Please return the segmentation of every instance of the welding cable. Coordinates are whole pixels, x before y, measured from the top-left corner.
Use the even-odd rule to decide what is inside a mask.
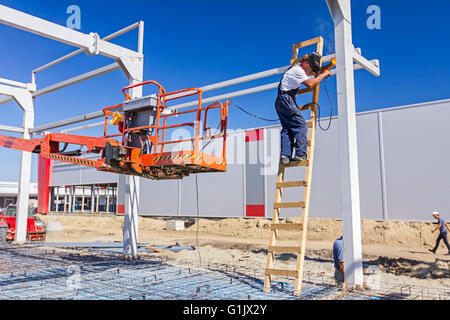
[[[245,113],[251,116],[264,121],[273,122],[277,122],[280,120],[278,119],[267,119],[254,114],[247,111],[243,108],[235,103],[233,101],[229,100],[231,104],[232,104]]]
[[[206,147],[210,144],[213,139],[212,138],[202,147],[201,151],[203,152]],[[217,135],[220,130],[221,121],[219,121],[218,127],[216,129],[215,134],[214,132],[213,136]]]
[[[317,122],[319,127],[322,131],[326,131],[330,129],[331,124],[333,108],[333,103],[328,91],[327,86],[326,77],[325,80],[325,90],[331,107],[329,119],[329,122],[326,128],[323,128],[320,123],[320,120],[318,120],[320,117],[320,107],[318,103],[312,102],[313,104],[317,105],[318,109],[318,113]],[[242,111],[251,116],[264,121],[273,122],[277,122],[280,120],[278,119],[267,119],[254,114],[247,111],[242,107],[233,102],[233,101],[229,100],[231,104],[232,104]]]
[[[318,115],[316,119],[316,123],[317,123],[319,128],[323,131],[328,131],[331,126],[332,117],[333,109],[333,103],[328,91],[327,86],[327,78],[325,78],[325,81],[324,86],[326,94],[330,103],[330,112],[328,124],[326,128],[324,128],[321,126],[320,117],[320,107],[318,103],[312,102],[312,104],[315,104],[318,108]]]

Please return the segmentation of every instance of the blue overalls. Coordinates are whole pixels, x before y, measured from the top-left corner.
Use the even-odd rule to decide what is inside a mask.
[[[297,89],[287,91],[283,91],[280,89],[281,81],[278,87],[278,95],[275,104],[275,108],[281,123],[282,129],[280,133],[281,135],[281,156],[292,158],[292,149],[295,148],[295,156],[304,156],[307,152],[307,134],[308,130],[307,125],[301,112],[296,103],[296,95]]]

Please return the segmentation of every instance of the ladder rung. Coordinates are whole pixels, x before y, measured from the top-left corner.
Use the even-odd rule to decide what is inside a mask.
[[[287,223],[283,223],[281,224],[272,224],[271,227],[272,230],[303,230],[303,224],[299,223],[297,224]]]
[[[304,94],[304,93],[313,92],[314,90],[314,88],[303,88],[297,91],[297,95]]]
[[[301,253],[301,249],[300,247],[290,246],[269,246],[268,250],[269,252],[288,253]]]
[[[309,165],[309,161],[307,160],[303,160],[305,161],[291,161],[287,164],[285,165],[280,162],[280,166],[285,167],[292,167],[307,166]]]
[[[289,181],[285,182],[277,182],[276,185],[277,188],[282,188],[299,187],[304,187],[308,184],[307,183],[306,181]]]
[[[298,277],[298,272],[297,270],[279,269],[272,269],[274,268],[267,269],[266,267],[265,272],[265,274],[268,275],[274,275],[292,277]]]
[[[305,207],[305,203],[303,202],[277,202],[279,203],[274,203],[274,206],[273,204],[274,209],[283,208],[299,208],[299,207],[303,208]]]

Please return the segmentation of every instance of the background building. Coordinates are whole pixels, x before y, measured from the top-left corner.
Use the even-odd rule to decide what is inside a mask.
[[[17,200],[18,190],[18,182],[0,182],[0,209],[6,208],[10,204],[16,204]],[[31,183],[29,205],[33,207],[37,207],[38,187],[38,183]]]
[[[446,211],[449,205],[450,185],[450,169],[448,162],[450,155],[450,99],[412,105],[361,112],[357,114],[358,146],[360,175],[361,217],[376,220],[429,220],[432,210]],[[227,151],[228,169],[226,173],[212,173],[189,176],[181,180],[163,181],[141,180],[141,190],[139,214],[143,216],[187,216],[218,217],[271,217],[279,155],[279,125],[232,132],[227,137]],[[125,176],[101,172],[91,168],[55,162],[49,167],[50,173],[45,191],[50,195],[48,206],[51,211],[59,211],[124,212],[124,196]],[[327,131],[318,130],[312,183],[310,217],[320,217],[341,218],[340,175],[338,148],[338,131],[336,118],[331,118],[331,128]],[[288,201],[300,201],[298,189],[284,190],[283,200]],[[300,180],[304,170],[290,167],[286,180]],[[283,209],[282,217],[299,215],[295,209]],[[322,127],[326,126],[328,119],[321,118]],[[196,192],[198,188],[198,204]]]

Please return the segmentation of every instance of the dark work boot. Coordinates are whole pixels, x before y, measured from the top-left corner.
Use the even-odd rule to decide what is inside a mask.
[[[434,255],[436,252],[436,250],[432,249],[428,249],[428,251],[432,252]]]
[[[289,164],[290,159],[288,158],[290,157],[281,156],[280,161],[281,164],[285,165]]]
[[[304,156],[293,156],[295,157],[291,160],[294,161],[303,161],[307,160],[307,155],[302,155]]]

